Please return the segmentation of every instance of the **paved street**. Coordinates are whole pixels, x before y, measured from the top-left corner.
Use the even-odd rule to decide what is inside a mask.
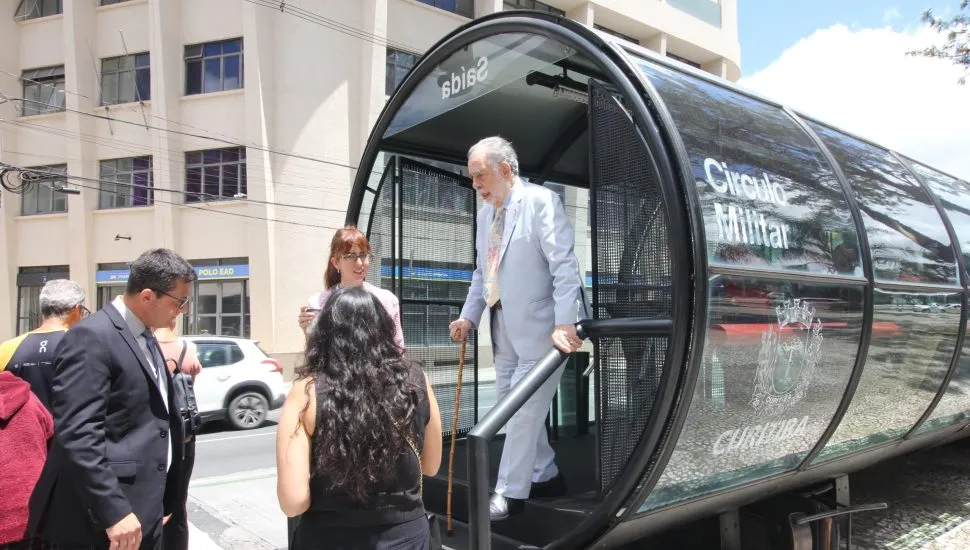
[[[857,515],[854,526],[854,546],[859,550],[891,549],[896,550],[917,550],[970,549],[970,452],[969,440],[899,458],[851,476],[851,495],[854,503],[881,501],[889,503],[889,510]],[[193,525],[191,544],[192,550],[237,549],[273,550],[286,547],[286,519],[279,509],[276,494],[275,455],[276,411],[270,417],[271,422],[257,430],[238,432],[218,423],[206,427],[197,444],[197,459],[190,492],[189,515]],[[483,414],[493,400],[482,398]]]

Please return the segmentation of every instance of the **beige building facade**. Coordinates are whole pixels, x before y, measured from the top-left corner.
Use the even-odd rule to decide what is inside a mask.
[[[387,98],[419,55],[444,35],[474,17],[516,8],[550,11],[629,40],[731,81],[740,77],[736,0],[401,0],[305,0],[298,5],[268,0],[0,0],[0,167],[29,168],[30,179],[8,172],[0,200],[0,340],[31,329],[40,321],[36,297],[45,280],[68,276],[88,288],[90,309],[100,308],[124,288],[128,265],[141,251],[158,246],[170,247],[194,264],[199,275],[190,312],[182,321],[183,332],[251,337],[289,368],[304,345],[296,320],[297,308],[320,289],[332,232],[343,224],[351,186],[369,132]]]

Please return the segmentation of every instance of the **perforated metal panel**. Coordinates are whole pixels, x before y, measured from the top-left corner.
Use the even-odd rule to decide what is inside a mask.
[[[399,161],[399,220],[397,246],[398,267],[395,271],[397,292],[402,304],[402,326],[409,355],[423,362],[443,414],[443,433],[450,436],[457,388],[460,345],[452,340],[448,332],[448,324],[458,317],[470,284],[475,258],[475,195],[468,180],[458,175],[402,157]],[[475,365],[477,340],[473,332],[467,341],[458,416],[457,431],[460,435],[472,428],[477,419],[476,370]]]
[[[667,221],[654,171],[640,135],[620,100],[595,81],[590,88],[590,141],[592,149],[592,191],[594,243],[596,273],[593,282],[595,316],[600,319],[648,317],[671,317],[671,281],[672,265]],[[598,361],[600,464],[600,488],[606,490],[624,469],[646,426],[662,376],[668,346],[666,337],[601,337],[596,348]]]

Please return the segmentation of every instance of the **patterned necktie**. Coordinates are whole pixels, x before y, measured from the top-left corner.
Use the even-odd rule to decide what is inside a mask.
[[[499,207],[496,211],[490,229],[487,258],[486,279],[483,292],[486,303],[489,307],[493,307],[500,299],[499,283],[497,273],[499,261],[499,255],[504,231],[505,211],[505,207]]]

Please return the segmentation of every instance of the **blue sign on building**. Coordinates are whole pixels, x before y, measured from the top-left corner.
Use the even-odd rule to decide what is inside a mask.
[[[199,280],[210,280],[243,279],[249,277],[249,264],[234,265],[201,266],[193,267]],[[96,283],[105,285],[126,283],[129,275],[129,270],[98,270],[96,273]]]

